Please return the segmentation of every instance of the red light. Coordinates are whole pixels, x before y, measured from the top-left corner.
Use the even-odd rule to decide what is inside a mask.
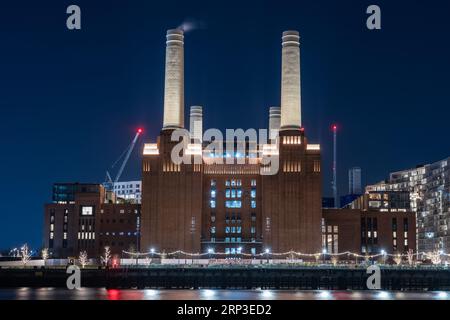
[[[107,291],[107,296],[108,300],[119,300],[120,292],[120,291],[115,289],[111,289]]]
[[[142,127],[141,129],[140,127],[137,131],[138,133],[142,133],[143,131]]]
[[[335,132],[337,129],[337,125],[333,125],[332,128]]]

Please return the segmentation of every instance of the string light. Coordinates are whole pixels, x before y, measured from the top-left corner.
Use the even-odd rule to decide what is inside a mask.
[[[241,252],[236,253],[222,252],[216,252],[210,248],[207,252],[201,253],[192,253],[181,250],[179,250],[167,253],[163,252],[157,252],[152,248],[149,252],[143,253],[123,251],[123,253],[136,257],[145,257],[150,255],[159,256],[166,256],[183,255],[193,257],[212,256],[210,255],[225,256],[234,255],[250,257],[265,257],[269,254],[274,257],[285,256],[311,257],[315,257],[322,255],[332,257],[337,257],[346,255],[361,258],[371,259],[383,256],[408,258],[408,254],[390,254],[383,250],[379,254],[364,255],[348,251],[337,253],[328,253],[325,249],[321,252],[315,253],[305,253],[293,251],[282,252],[278,253],[272,252],[268,249],[263,252],[257,254],[253,254]],[[431,259],[437,255],[449,257],[450,255],[443,252],[442,250],[437,253],[416,252],[412,255],[418,257],[421,255]]]

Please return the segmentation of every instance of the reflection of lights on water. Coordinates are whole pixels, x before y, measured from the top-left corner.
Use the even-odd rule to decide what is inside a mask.
[[[405,296],[404,292],[398,292],[395,296],[395,298],[399,298],[404,299],[405,297]]]
[[[390,296],[389,292],[383,291],[382,291],[378,293],[377,296],[378,299],[388,299]]]
[[[273,296],[273,292],[269,290],[263,290],[262,293],[262,297],[265,298],[272,298]]]
[[[446,292],[440,291],[442,292],[438,292],[437,297],[439,299],[447,299],[448,297],[448,293]]]
[[[118,300],[119,298],[120,293],[119,290],[114,289],[111,289],[107,290],[108,301],[109,300]]]
[[[325,291],[321,291],[318,295],[319,298],[322,299],[329,299],[331,297],[331,293],[329,291],[323,290]]]
[[[158,296],[158,291],[153,289],[146,289],[144,292],[144,294],[145,298],[150,299],[152,299]]]
[[[213,290],[206,289],[201,291],[202,295],[206,297],[207,298],[211,298],[215,295],[215,291]]]

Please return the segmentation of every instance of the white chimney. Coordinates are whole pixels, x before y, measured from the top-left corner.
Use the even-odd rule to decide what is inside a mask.
[[[166,52],[165,75],[164,109],[163,129],[184,128],[184,39],[183,30],[179,29],[172,29],[167,31]]]
[[[301,101],[300,78],[300,37],[298,31],[284,31],[282,38],[282,73],[281,96],[281,123],[280,121],[281,130],[293,130],[301,128]]]
[[[269,138],[271,141],[275,141],[275,140],[278,135],[280,128],[281,110],[280,107],[270,107],[269,112]]]
[[[203,119],[202,110],[202,106],[191,106],[190,111],[190,125],[189,132],[190,130],[191,139],[193,139],[194,143],[200,143],[202,142],[203,130],[203,124],[202,117]]]

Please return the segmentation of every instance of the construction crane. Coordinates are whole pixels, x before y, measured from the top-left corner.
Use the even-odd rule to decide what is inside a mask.
[[[109,171],[106,171],[106,181],[104,184],[105,188],[109,191],[113,191],[114,190],[114,186],[119,180],[127,163],[132,152],[140,135],[143,131],[144,130],[140,127],[137,131],[135,136],[131,143],[124,151],[120,156],[113,164],[110,168],[114,168],[119,162],[123,157],[123,160],[121,165],[114,179],[113,180],[110,174]]]

